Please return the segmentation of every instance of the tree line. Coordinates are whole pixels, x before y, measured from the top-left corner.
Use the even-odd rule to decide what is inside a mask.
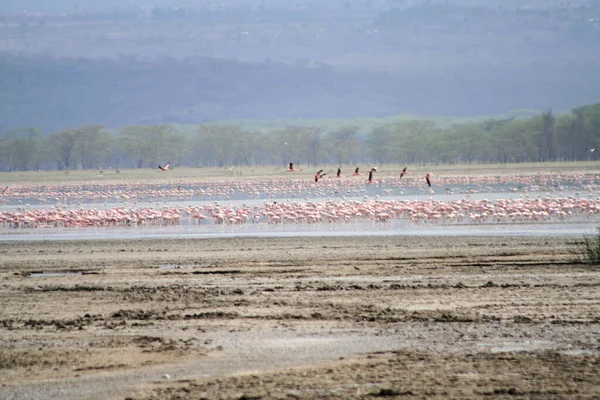
[[[595,156],[591,150],[600,142],[600,103],[575,108],[570,114],[556,115],[550,110],[529,118],[507,118],[457,124],[442,129],[431,120],[385,122],[363,133],[358,125],[349,125],[328,130],[318,126],[291,126],[266,132],[250,131],[233,124],[202,124],[184,132],[169,124],[126,126],[116,130],[109,130],[101,125],[87,125],[59,131],[43,136],[39,129],[32,127],[8,130],[0,134],[0,171],[100,169],[113,168],[156,168],[159,164],[168,162],[175,167],[218,167],[272,165],[286,165],[290,162],[300,165],[375,163],[412,164],[495,163],[587,160]]]

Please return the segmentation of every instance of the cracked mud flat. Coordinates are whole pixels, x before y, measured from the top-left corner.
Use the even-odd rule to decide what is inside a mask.
[[[574,262],[565,239],[553,237],[332,237],[61,241],[0,243],[0,399],[56,398],[61,399],[266,398],[530,398],[600,398],[600,268]]]

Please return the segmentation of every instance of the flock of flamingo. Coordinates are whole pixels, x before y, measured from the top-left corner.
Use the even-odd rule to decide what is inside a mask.
[[[531,223],[600,219],[600,175],[591,173],[469,176],[408,176],[405,168],[399,176],[386,176],[379,179],[373,178],[378,169],[372,168],[366,181],[357,170],[352,176],[342,177],[340,169],[336,175],[327,176],[321,169],[313,179],[245,179],[194,181],[187,180],[146,182],[90,184],[15,185],[7,186],[0,194],[0,204],[15,211],[0,211],[0,228],[117,227],[210,224],[298,224],[343,223],[354,221],[370,221],[381,224],[396,219],[416,223],[446,224]],[[495,193],[494,199],[470,199],[476,194]],[[453,197],[433,199],[435,192]],[[427,199],[412,199],[410,194],[421,195]],[[168,164],[160,170],[169,171]],[[503,198],[497,193],[507,193]]]

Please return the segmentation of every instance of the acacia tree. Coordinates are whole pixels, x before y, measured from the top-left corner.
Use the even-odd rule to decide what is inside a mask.
[[[443,136],[444,132],[436,128],[435,123],[425,120],[416,120],[397,123],[396,128],[397,134],[395,150],[396,154],[396,161],[401,162],[408,161],[412,163],[416,163],[429,162],[441,159],[448,147],[437,143],[440,141],[445,141],[448,139]]]
[[[396,144],[394,128],[394,124],[386,124],[386,125],[374,128],[368,137],[367,142],[372,159],[376,162],[380,164],[386,163],[393,159],[394,151]]]
[[[459,125],[455,125],[450,128],[453,134],[454,141],[453,145],[457,148],[458,160],[469,163],[478,162],[482,162],[490,159],[489,148],[490,150],[489,134],[484,130],[482,125],[478,124],[463,124]]]
[[[438,147],[435,140],[435,135],[440,133],[435,127],[434,123],[430,121],[405,121],[386,124],[373,129],[367,140],[370,148],[370,153],[377,163],[385,163],[389,162],[402,163],[406,162],[415,163],[425,162],[431,159],[432,150],[427,146],[435,146],[435,153],[439,153]]]
[[[167,145],[163,147],[163,151],[161,155],[163,159],[168,160],[174,165],[180,165],[181,163],[190,152],[190,146],[189,139],[182,133],[171,130],[167,135],[166,139]]]
[[[504,152],[503,156],[507,162],[524,162],[528,161],[539,160],[540,149],[539,148],[539,132],[541,132],[541,118],[536,117],[525,119],[515,119],[497,128],[494,132],[497,136],[497,143],[502,143]]]
[[[42,148],[44,139],[41,136],[39,129],[34,127],[22,128],[15,129],[5,132],[0,135],[0,169],[9,171],[20,170],[28,170],[38,168],[42,160]]]
[[[574,160],[574,153],[575,145],[572,140],[571,136],[572,132],[572,128],[575,121],[575,116],[572,114],[558,117],[556,121],[555,131],[556,133],[556,146],[557,150],[556,155],[557,159],[569,161]]]
[[[323,128],[319,127],[313,127],[309,126],[307,127],[301,127],[296,129],[300,138],[301,146],[306,158],[307,162],[314,166],[318,165],[320,160],[322,147],[322,142]]]
[[[164,160],[168,160],[170,154],[169,150],[178,144],[177,141],[181,139],[181,135],[175,134],[171,126],[167,125],[159,125],[155,126],[128,126],[121,129],[119,134],[123,148],[127,153],[133,162],[135,167],[139,168],[153,166],[157,165]]]
[[[488,120],[484,122],[462,124],[442,129],[429,120],[397,121],[375,127],[366,137],[358,137],[358,126],[351,125],[325,132],[323,128],[314,126],[291,126],[266,133],[246,132],[236,125],[199,125],[189,137],[167,125],[149,126],[127,126],[115,133],[108,132],[101,125],[91,125],[60,131],[43,138],[36,128],[17,129],[0,134],[0,170],[22,170],[40,168],[47,160],[55,162],[58,169],[89,168],[130,162],[135,167],[146,167],[170,161],[175,165],[235,165],[278,164],[286,166],[290,161],[299,166],[303,163],[316,164],[323,162],[351,163],[359,160],[383,163],[406,163],[509,162],[596,159],[599,153],[586,150],[600,145],[600,103],[576,108],[568,115],[554,116],[551,109],[535,117]]]
[[[73,149],[74,154],[77,156],[77,160],[82,169],[97,167],[101,162],[107,158],[107,154],[108,136],[104,130],[104,126],[100,125],[89,125],[74,129],[75,139],[75,145]]]
[[[72,166],[74,162],[74,150],[77,138],[77,134],[75,130],[64,130],[52,134],[48,136],[48,140],[58,166],[58,170],[69,170]]]
[[[258,132],[244,132],[237,140],[238,145],[236,148],[236,153],[234,159],[234,163],[236,166],[241,165],[249,166],[253,164],[258,164],[262,163],[262,158],[265,154],[261,150],[263,143],[263,136]]]
[[[600,145],[600,103],[589,105],[575,109],[576,115],[581,115],[581,137],[582,141],[579,143],[580,149],[579,148],[580,154],[584,154],[586,157],[590,155],[584,151],[587,148],[594,147],[594,148]]]
[[[551,108],[542,114],[542,130],[541,134],[542,138],[540,145],[540,152],[542,153],[540,157],[540,161],[547,160],[552,161],[556,159],[556,144],[555,129],[556,119],[552,113]]]
[[[357,138],[357,134],[359,127],[355,125],[350,125],[331,131],[327,135],[327,141],[330,152],[330,156],[339,164],[351,163],[355,161],[357,157],[359,149],[359,142]]]
[[[200,158],[202,165],[215,165],[222,167],[226,165],[233,164],[236,154],[240,154],[240,150],[241,145],[240,140],[244,134],[239,126],[235,125],[216,125],[200,124],[197,128],[192,140],[193,153]]]
[[[319,153],[320,147],[320,128],[305,127],[297,126],[291,126],[284,129],[269,132],[266,139],[268,147],[271,151],[271,162],[287,166],[291,161],[297,165],[304,163],[315,163],[319,155],[309,155],[310,148],[315,152]]]

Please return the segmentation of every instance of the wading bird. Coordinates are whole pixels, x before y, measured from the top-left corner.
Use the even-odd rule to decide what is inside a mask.
[[[400,175],[400,180],[407,172],[407,167],[405,167],[402,171]]]
[[[315,175],[315,182],[318,182],[319,179],[326,175],[326,173],[323,173],[323,170],[319,170]]]
[[[427,173],[425,177],[425,179],[429,187],[431,187],[430,174],[431,173]]]
[[[373,183],[372,178],[373,180],[373,173],[377,171],[376,167],[373,167],[369,172],[368,183]]]
[[[168,163],[164,166],[162,166],[159,164],[158,166],[159,170],[166,171],[170,169],[170,163]]]

